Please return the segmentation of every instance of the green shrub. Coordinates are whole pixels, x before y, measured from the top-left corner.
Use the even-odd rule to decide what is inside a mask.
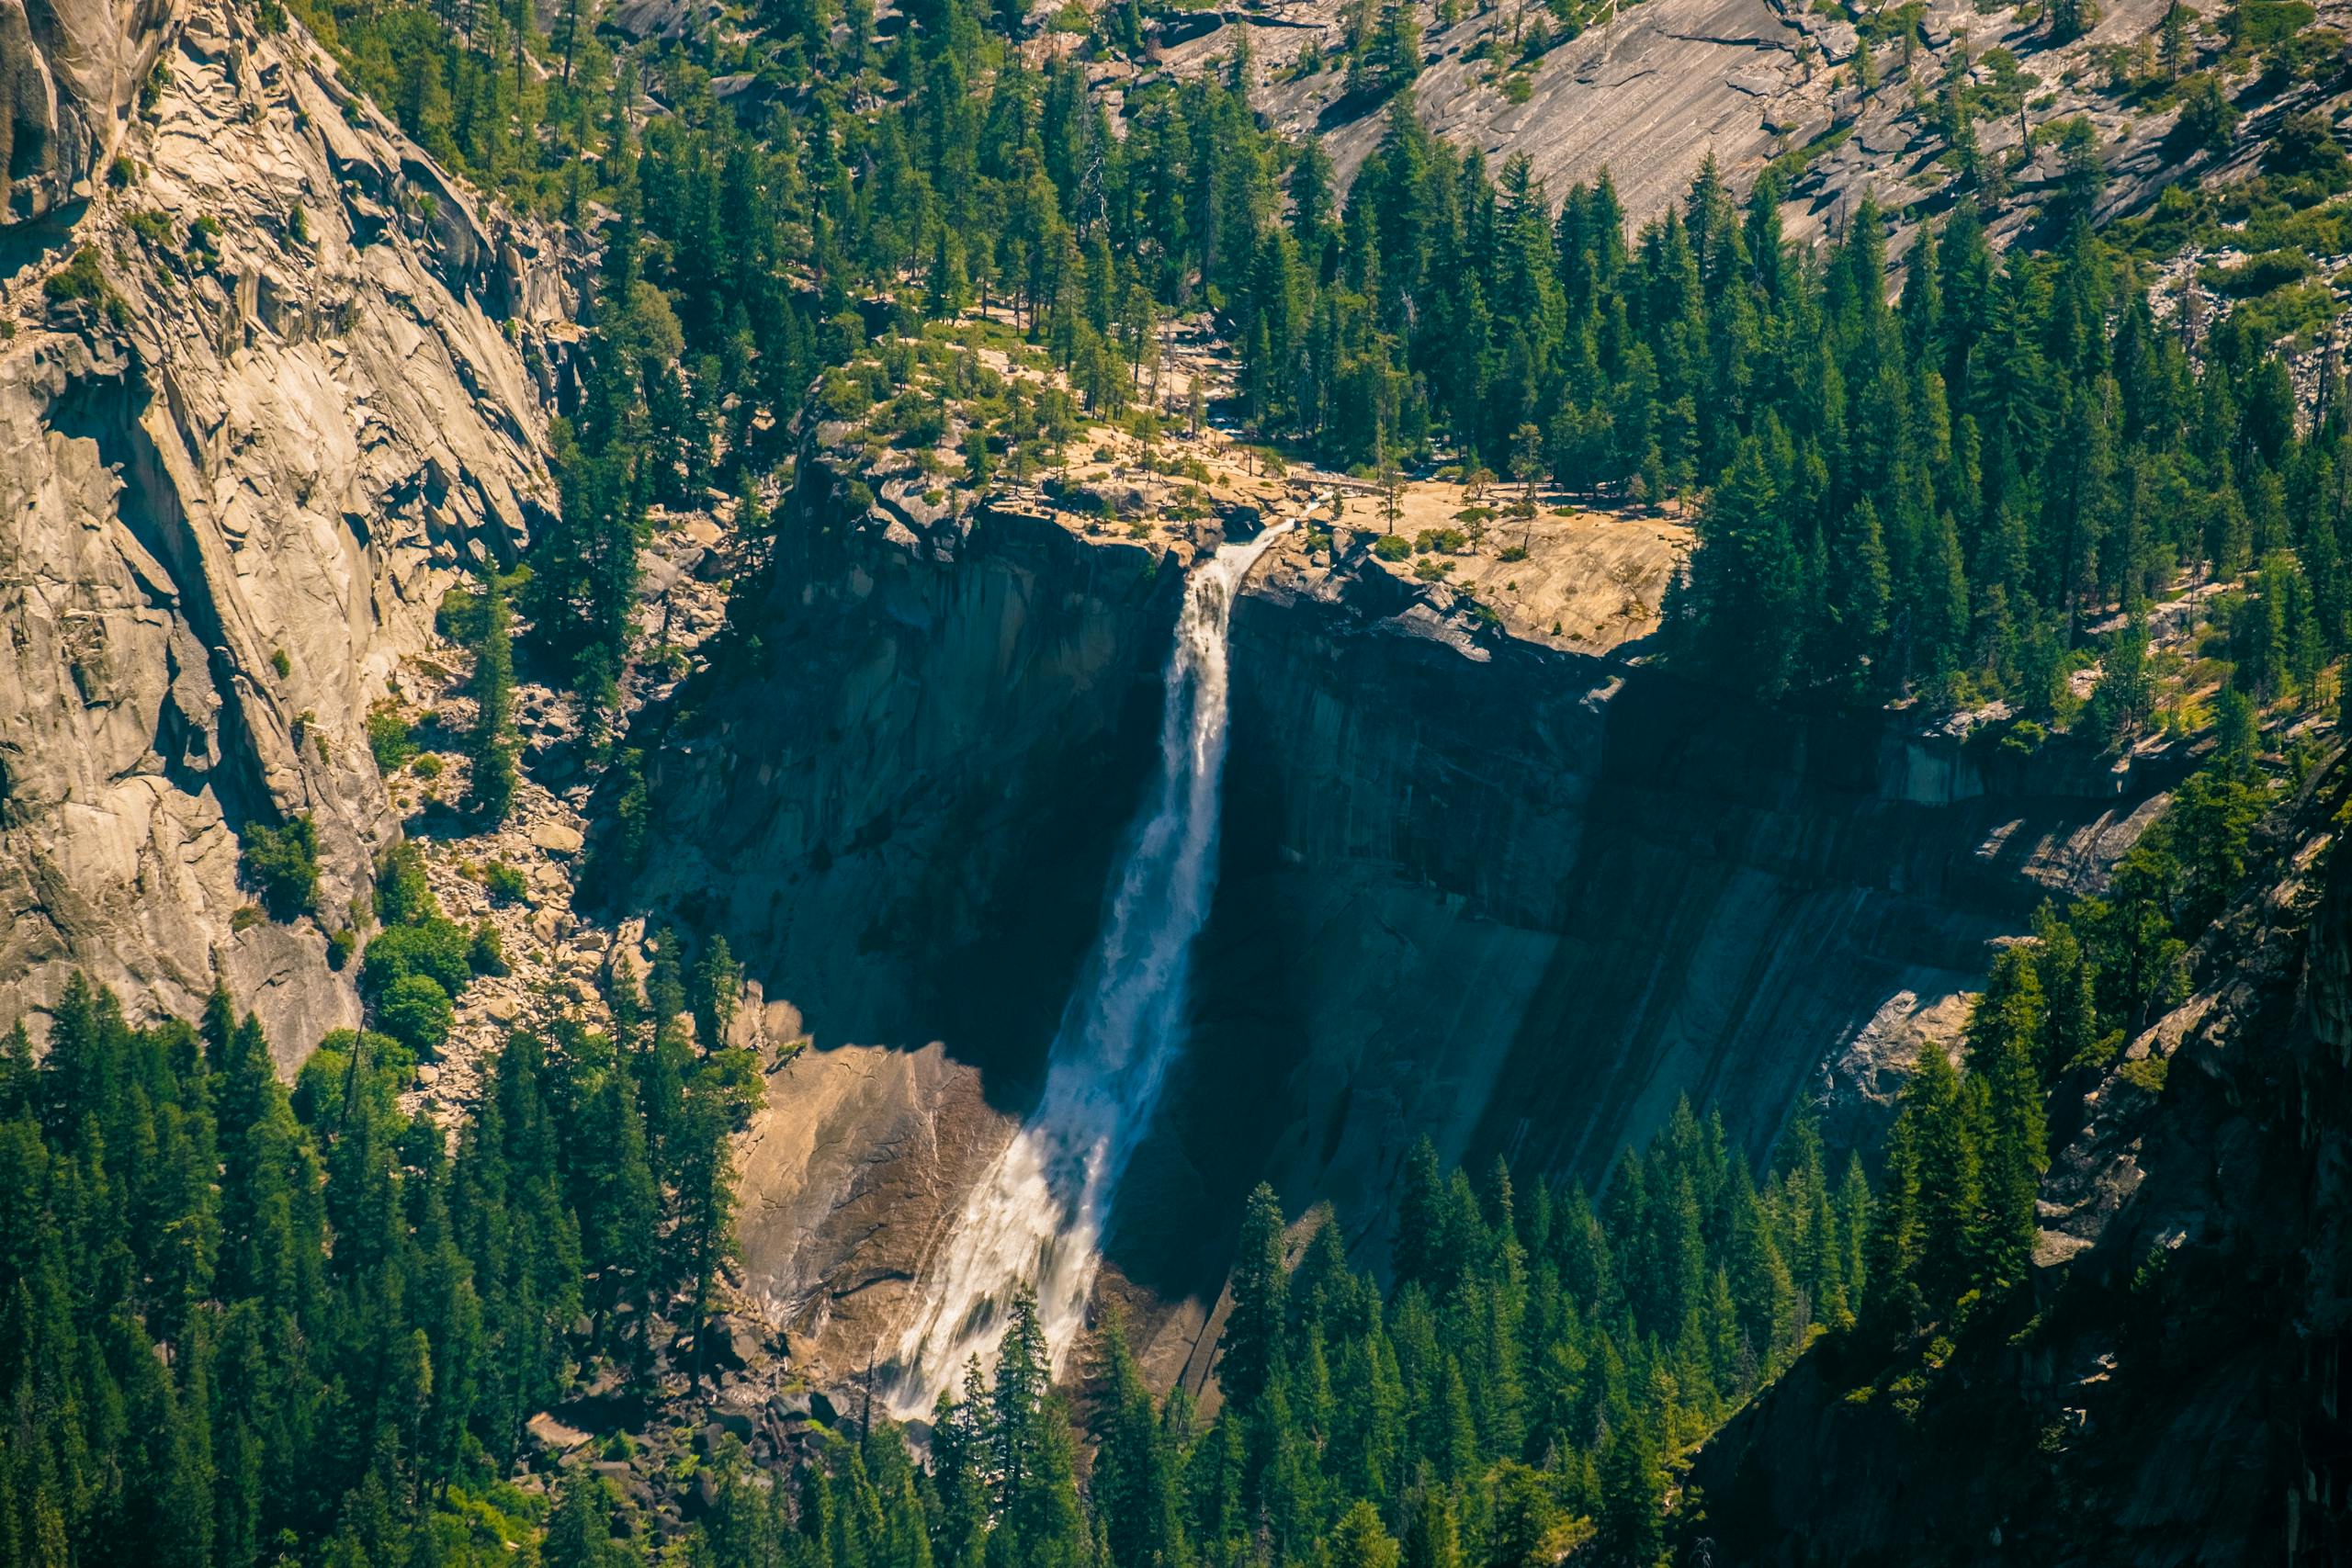
[[[510,904],[526,901],[529,890],[528,879],[520,869],[506,862],[500,861],[492,863],[483,869],[481,879],[486,890],[495,902]]]
[[[382,703],[370,709],[366,723],[370,750],[379,772],[388,774],[395,771],[416,755],[419,749],[413,729],[390,703]]]
[[[98,250],[85,244],[78,249],[70,263],[44,279],[43,290],[51,299],[60,302],[86,299],[101,305],[108,318],[119,325],[128,319],[127,310],[106,279]]]
[[[2302,0],[2238,0],[2223,13],[2233,47],[2256,49],[2290,39],[2315,21],[2315,7]]]
[[[283,922],[293,919],[314,908],[318,888],[317,837],[313,818],[307,812],[277,828],[254,824],[245,832],[241,860],[241,872],[272,918]]]
[[[413,1083],[416,1058],[412,1047],[384,1032],[339,1029],[327,1032],[299,1073],[290,1097],[295,1113],[306,1125],[316,1127],[342,1122],[346,1085],[358,1085],[361,1103],[387,1104]],[[354,1051],[359,1058],[355,1070]]]
[[[381,1032],[398,1041],[421,1056],[435,1055],[446,1043],[454,1020],[454,1007],[449,993],[433,977],[421,974],[402,975],[377,1001],[374,1019]]]
[[[431,979],[450,995],[460,993],[474,976],[471,933],[466,928],[446,919],[437,917],[417,924],[396,926],[380,932],[368,946],[363,967],[362,991],[373,998],[388,998],[403,980],[421,976]]]
[[[269,656],[269,664],[281,680],[290,677],[291,668],[290,658],[283,648],[277,648],[272,650]]]
[[[107,287],[103,274],[99,254],[95,247],[85,245],[79,248],[68,264],[44,280],[43,288],[49,298],[59,301],[101,298]]]
[[[357,932],[353,928],[345,927],[334,931],[329,938],[327,957],[331,970],[339,973],[347,967],[356,949]]]
[[[487,918],[474,924],[468,947],[468,966],[474,975],[503,976],[511,972],[503,953],[503,942],[497,927]]]
[[[2333,287],[2325,280],[2314,279],[2280,288],[2239,305],[2232,319],[2243,322],[2252,342],[2274,342],[2290,338],[2303,339],[2337,316],[2339,310]]]
[[[2184,79],[2180,88],[2181,110],[2168,141],[2177,152],[2226,152],[2241,117],[2214,72],[2203,72]]]
[[[829,369],[820,379],[817,395],[818,407],[828,417],[842,420],[859,420],[873,408],[875,398],[872,383],[858,367]]]
[[[929,449],[936,446],[945,436],[948,425],[946,411],[933,400],[918,393],[909,392],[893,400],[888,412],[888,423],[898,431],[897,445],[907,447]]]
[[[1402,535],[1385,535],[1375,540],[1372,547],[1375,556],[1385,561],[1401,561],[1412,554],[1412,542]]]
[[[2216,269],[2210,279],[2211,285],[2232,298],[2247,299],[2264,295],[2278,288],[2301,281],[2317,270],[2312,257],[2299,251],[2279,249],[2255,255],[2239,265],[2226,269]]]
[[[435,630],[437,634],[453,641],[470,644],[479,638],[487,595],[482,589],[454,587],[445,593],[435,612]]]
[[[2268,175],[2311,180],[2320,191],[2341,190],[2347,182],[2347,158],[2324,117],[2312,113],[2290,115],[2269,137],[2262,156],[2261,168]]]
[[[422,854],[413,843],[402,841],[386,852],[379,865],[376,889],[377,916],[388,927],[413,924],[440,917],[441,910],[426,879]]]

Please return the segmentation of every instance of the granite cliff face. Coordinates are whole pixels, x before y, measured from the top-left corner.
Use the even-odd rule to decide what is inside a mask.
[[[1962,195],[1931,105],[1949,72],[1989,83],[1996,50],[2032,81],[2030,105],[1987,118],[1973,130],[1984,156],[2018,164],[1987,216],[1997,243],[2030,227],[2063,176],[2055,146],[2027,143],[2042,127],[2083,114],[2097,126],[2109,179],[2098,205],[2101,220],[2142,210],[2183,174],[2221,177],[2247,169],[2286,115],[2336,105],[2336,86],[2313,83],[2249,104],[2249,120],[2229,150],[2188,149],[2171,137],[2175,113],[2136,111],[2102,89],[2107,51],[2134,49],[2154,29],[2171,0],[2116,0],[2079,39],[2055,39],[2042,9],[1987,10],[1962,0],[1919,6],[1914,44],[1904,47],[1886,22],[1863,88],[1858,81],[1863,39],[1843,9],[1784,0],[1659,0],[1557,7],[1581,19],[1572,39],[1547,8],[1500,1],[1459,6],[1460,20],[1430,27],[1411,103],[1430,131],[1499,163],[1521,154],[1555,196],[1606,171],[1637,224],[1680,202],[1709,157],[1743,191],[1770,161],[1788,154],[1782,219],[1790,235],[1816,235],[1841,224],[1867,196],[1904,226],[1944,210]],[[1345,180],[1382,141],[1392,99],[1350,88],[1343,61],[1350,8],[1329,0],[1267,0],[1263,4],[1182,11],[1161,22],[1154,59],[1173,73],[1202,71],[1230,57],[1245,28],[1260,70],[1254,103],[1286,132],[1321,140]],[[2344,7],[2330,0],[2317,6],[2323,25],[2343,26]],[[1104,67],[1103,79],[1123,87],[1127,68]],[[1524,41],[1539,28],[1549,43],[1529,51]],[[2221,6],[2190,7],[2218,24]],[[1310,48],[1321,69],[1302,67]]]
[[[1195,1053],[1200,1139],[1280,1063],[1285,1089],[1262,1116],[1263,1160],[1295,1201],[1329,1196],[1378,1257],[1401,1151],[1428,1131],[1444,1156],[1476,1165],[1502,1153],[1529,1169],[1598,1181],[1621,1148],[1662,1124],[1679,1095],[1720,1109],[1734,1141],[1760,1156],[1800,1100],[1822,1103],[1837,1143],[1874,1135],[1882,1073],[1905,1063],[1919,1033],[1951,1029],[1958,995],[1980,984],[1994,938],[2018,931],[2042,897],[2093,882],[2137,830],[2136,814],[2168,773],[2163,763],[2114,773],[2047,756],[2004,772],[1951,736],[1917,734],[1902,718],[1772,713],[1643,668],[1491,636],[1445,635],[1382,579],[1271,573],[1238,617],[1235,760],[1225,897],[1204,964],[1203,1041],[1247,1041],[1219,1070],[1214,1051]]]
[[[943,514],[881,479],[885,499],[863,512],[847,501],[850,478],[806,451],[775,557],[759,580],[739,588],[733,620],[757,636],[726,638],[650,754],[656,818],[638,895],[733,942],[767,993],[798,1008],[816,1043],[777,1072],[742,1155],[748,1285],[775,1322],[791,1324],[801,1364],[845,1380],[895,1322],[918,1266],[1033,1087],[1071,973],[1093,931],[1105,866],[1136,790],[1158,706],[1158,669],[1181,594],[1179,566],[1136,543],[1091,541],[1046,512],[999,502]]]
[[[1449,1156],[1593,1177],[1687,1095],[1720,1105],[1736,1139],[1761,1151],[1801,1099],[1826,1101],[1841,1141],[1867,1136],[1921,1032],[1949,1033],[1996,936],[2019,931],[2048,891],[2096,881],[2165,771],[2114,773],[2043,758],[2000,772],[1955,738],[1914,736],[1877,719],[1761,717],[1635,664],[1519,641],[1345,547],[1337,562],[1283,540],[1235,612],[1233,728],[1220,894],[1197,956],[1193,1041],[1124,1187],[1107,1256],[1159,1376],[1194,1371],[1240,1196],[1270,1176],[1293,1209],[1329,1198],[1364,1257],[1378,1260],[1402,1155],[1426,1131]],[[746,1156],[746,1272],[813,1377],[850,1380],[898,1323],[914,1275],[1030,1096],[1139,784],[1182,547],[1162,559],[1059,517],[1001,505],[925,526],[883,504],[849,519],[829,479],[784,524],[787,548],[749,605],[762,645],[720,655],[659,755],[648,894],[692,923],[725,932],[767,991],[800,1008],[814,1044],[779,1073]]]
[[[40,217],[73,201],[87,199],[107,159],[128,127],[137,96],[164,41],[171,0],[6,0],[0,4],[0,159],[6,165],[0,227]]]
[[[262,1018],[288,1060],[358,1012],[349,978],[328,968],[326,933],[350,924],[371,853],[398,830],[368,753],[364,717],[404,653],[423,645],[440,593],[469,559],[512,557],[548,494],[538,396],[517,342],[541,345],[524,320],[560,296],[549,269],[525,262],[523,239],[496,237],[451,180],[337,84],[326,57],[298,29],[266,37],[225,3],[126,9],[126,56],[158,62],[145,106],[111,141],[128,181],[24,245],[7,290],[13,335],[0,341],[0,584],[14,635],[0,654],[0,894],[9,916],[0,952],[0,1020],[39,1015],[76,967],[115,987],[131,1006],[190,1011],[219,976]],[[308,813],[320,834],[322,883],[316,916],[286,926],[254,919],[237,874],[241,834]],[[86,54],[43,55],[80,96],[60,114],[113,124]],[[87,41],[100,6],[37,7],[46,29]],[[81,248],[104,282],[60,291],[40,285]]]

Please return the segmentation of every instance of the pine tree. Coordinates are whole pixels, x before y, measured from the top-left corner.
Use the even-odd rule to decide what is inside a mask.
[[[2036,1233],[2034,1208],[2041,1173],[2047,1164],[2042,1076],[2039,1066],[2044,1022],[2043,998],[2032,953],[2012,945],[1997,956],[1987,988],[1973,1005],[1966,1035],[1971,1090],[1981,1088],[1986,1102],[1985,1122],[1977,1156],[1982,1216],[1973,1238],[1976,1284],[1988,1291],[2021,1282],[2030,1266]]]
[[[1279,1375],[1287,1281],[1283,1264],[1283,1217],[1277,1199],[1270,1186],[1261,1184],[1250,1196],[1243,1220],[1230,1284],[1233,1303],[1227,1324],[1218,1379],[1227,1399],[1243,1409],[1268,1391]]]
[[[1425,1486],[1419,1489],[1410,1506],[1401,1552],[1403,1568],[1460,1568],[1463,1559],[1456,1517],[1450,1495],[1442,1488]]]
[[[1401,1552],[1397,1543],[1388,1535],[1371,1502],[1360,1498],[1339,1521],[1332,1532],[1325,1560],[1331,1568],[1398,1568]]]
[[[2191,29],[2195,20],[2195,11],[2178,0],[2174,0],[2159,21],[2158,58],[2167,82],[2177,81],[2194,61]]]
[[[1968,1287],[1970,1264],[1979,1229],[1981,1190],[1978,1148],[1969,1128],[1959,1078],[1944,1048],[1933,1040],[1923,1043],[1913,1078],[1905,1089],[1904,1115],[1914,1116],[1919,1233],[1916,1277],[1929,1309],[1939,1313],[1952,1305]]]
[[[1395,1271],[1399,1286],[1419,1282],[1425,1291],[1438,1289],[1444,1276],[1442,1225],[1443,1187],[1435,1145],[1425,1135],[1417,1141],[1407,1156],[1397,1210],[1396,1234],[1394,1246]]]
[[[468,806],[481,822],[492,827],[503,822],[511,809],[516,784],[516,752],[513,718],[514,687],[511,616],[504,587],[493,570],[485,572],[470,693],[478,708],[469,739],[469,774]]]
[[[989,1559],[1035,1568],[1080,1568],[1091,1545],[1079,1505],[1068,1416],[1052,1391],[1049,1358],[1033,1299],[1024,1294],[1014,1303],[1013,1320],[1001,1343],[990,1404],[996,1484],[996,1529],[989,1541]]]
[[[1112,1562],[1138,1568],[1175,1568],[1184,1561],[1185,1546],[1178,1506],[1176,1463],[1153,1401],[1127,1346],[1123,1321],[1114,1312],[1103,1326],[1099,1402],[1094,1428],[1097,1449],[1091,1477],[1091,1496]]]
[[[1661,1467],[1651,1438],[1637,1423],[1611,1431],[1601,1451],[1596,1545],[1601,1561],[1616,1568],[1654,1568],[1663,1560],[1665,1548],[1664,1518],[1665,1491]]]
[[[734,958],[724,935],[713,935],[695,964],[693,979],[693,1004],[697,1041],[705,1050],[716,1050],[724,1046],[734,1018],[742,982],[742,967]]]

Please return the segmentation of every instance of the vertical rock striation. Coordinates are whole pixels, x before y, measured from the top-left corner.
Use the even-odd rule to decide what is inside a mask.
[[[93,185],[128,125],[141,88],[164,42],[170,0],[0,0],[0,163],[6,165],[0,185],[0,226],[36,218],[92,196]]]
[[[1376,1261],[1403,1154],[1425,1132],[1452,1157],[1591,1178],[1688,1096],[1721,1106],[1736,1142],[1762,1150],[1800,1100],[1832,1100],[1848,1142],[1870,1129],[1892,1058],[1957,1021],[1955,1001],[2050,890],[2094,883],[2165,776],[2037,764],[1992,777],[1956,739],[1913,736],[1874,717],[1762,716],[1651,670],[1528,644],[1443,613],[1442,598],[1388,573],[1280,557],[1252,581],[1233,618],[1232,746],[1220,888],[1199,947],[1192,1033],[1123,1188],[1103,1250],[1152,1369],[1167,1379],[1193,1357],[1199,1316],[1153,1307],[1216,1294],[1241,1195],[1270,1175],[1293,1208],[1326,1197]],[[747,1269],[817,1376],[853,1378],[903,1328],[910,1285],[1030,1098],[1079,954],[1098,926],[1106,860],[1139,787],[1175,570],[1054,518],[1001,507],[922,527],[880,505],[848,524],[815,464],[773,573],[756,592],[758,640],[718,660],[659,758],[648,894],[684,919],[724,932],[770,993],[800,1005],[816,1040],[770,1100],[747,1171]]]
[[[370,756],[363,721],[402,656],[424,643],[440,592],[471,559],[512,558],[549,494],[539,399],[518,344],[537,338],[520,307],[561,290],[523,260],[528,236],[494,234],[449,177],[338,85],[326,56],[298,28],[266,37],[222,0],[193,0],[172,20],[147,7],[129,13],[124,48],[157,63],[153,87],[116,143],[127,173],[8,284],[15,335],[0,342],[0,590],[11,635],[0,656],[0,1021],[40,1013],[77,966],[115,987],[133,1007],[191,1011],[218,977],[261,1013],[283,1058],[299,1059],[324,1029],[356,1021],[356,994],[326,964],[328,933],[351,924],[373,852],[398,831]],[[322,882],[316,914],[285,925],[256,919],[238,872],[242,836],[307,813],[319,833]],[[39,284],[84,246],[105,284],[60,299]]]

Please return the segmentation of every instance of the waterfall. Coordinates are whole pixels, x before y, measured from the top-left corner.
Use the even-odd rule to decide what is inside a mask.
[[[898,1344],[886,1400],[895,1416],[925,1416],[974,1353],[989,1364],[1017,1292],[1033,1290],[1057,1371],[1080,1328],[1100,1262],[1098,1249],[1114,1191],[1132,1152],[1149,1122],[1168,1066],[1183,1042],[1191,947],[1207,915],[1215,887],[1222,771],[1227,748],[1229,615],[1235,591],[1285,522],[1245,543],[1226,545],[1191,574],[1165,675],[1159,769],[1109,892],[1103,925],[1053,1041],[1042,1100],[971,1193],[921,1282],[921,1306]]]

